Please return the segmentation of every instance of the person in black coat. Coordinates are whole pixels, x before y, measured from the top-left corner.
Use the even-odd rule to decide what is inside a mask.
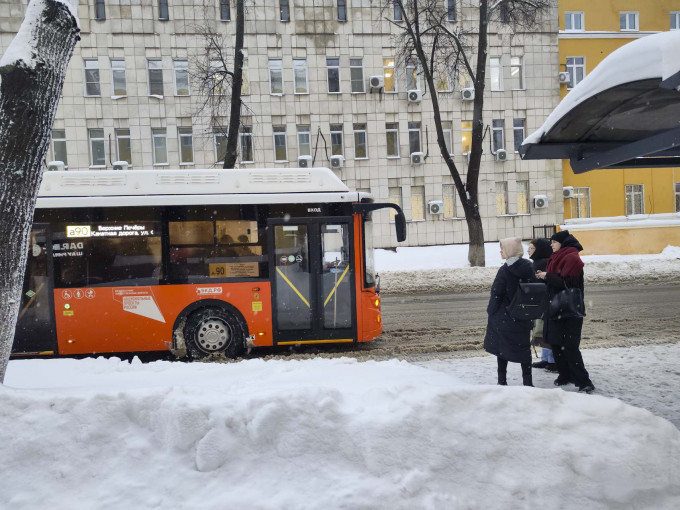
[[[507,385],[507,362],[516,362],[521,364],[524,386],[532,386],[530,339],[530,334],[533,324],[533,320],[520,320],[511,318],[506,311],[506,307],[510,305],[512,299],[519,286],[519,280],[534,281],[534,273],[531,262],[523,258],[523,249],[520,238],[507,238],[500,241],[502,258],[506,260],[505,264],[499,269],[491,289],[491,293],[487,309],[488,319],[486,334],[484,340],[484,347],[486,351],[497,356],[498,380],[498,385]]]
[[[553,254],[549,239],[539,238],[530,241],[528,248],[528,253],[529,257],[533,262],[533,272],[545,271],[547,266],[549,257]],[[544,346],[548,344],[540,340],[545,338],[543,325],[544,321],[540,319],[534,327],[534,334],[539,342],[534,341],[534,345],[542,345],[541,361],[532,364],[532,368],[540,368],[555,372],[557,371],[553,354],[551,349]]]

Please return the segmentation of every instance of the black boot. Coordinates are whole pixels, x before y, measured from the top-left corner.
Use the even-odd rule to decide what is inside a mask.
[[[522,363],[521,367],[522,369],[522,373],[523,385],[525,386],[529,386],[533,387],[531,370],[532,366],[530,363]]]
[[[498,385],[502,385],[507,386],[507,372],[505,371],[501,372],[500,370],[498,373]]]
[[[498,381],[498,385],[502,385],[507,386],[507,369],[508,361],[500,357],[497,357],[497,365]]]

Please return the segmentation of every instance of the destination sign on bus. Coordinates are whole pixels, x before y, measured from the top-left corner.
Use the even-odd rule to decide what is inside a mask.
[[[133,237],[137,236],[144,237],[154,235],[154,229],[146,225],[134,223],[136,224],[108,225],[96,225],[94,228],[88,225],[70,225],[66,227],[66,237],[71,238],[98,237]]]

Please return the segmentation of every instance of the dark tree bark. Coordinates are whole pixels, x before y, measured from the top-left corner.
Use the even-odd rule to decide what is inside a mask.
[[[238,140],[240,123],[241,101],[241,94],[243,78],[243,64],[244,60],[242,51],[244,43],[244,0],[236,0],[236,31],[234,45],[234,67],[232,81],[229,122],[226,155],[224,160],[223,169],[234,169],[238,155]]]
[[[0,383],[3,382],[11,350],[20,303],[34,210],[55,113],[62,90],[67,66],[79,37],[78,19],[72,14],[77,11],[77,0],[69,2],[58,0],[33,0],[28,6],[25,18],[17,35],[0,62],[0,209],[1,213],[0,230]]]

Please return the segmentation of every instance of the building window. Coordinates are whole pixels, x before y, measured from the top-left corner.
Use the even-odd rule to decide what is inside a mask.
[[[331,146],[331,155],[344,155],[343,134],[343,124],[330,124]]]
[[[494,153],[501,149],[504,149],[504,119],[493,119],[492,122],[492,144]]]
[[[249,82],[249,77],[247,65],[247,59],[244,58],[242,70],[242,76],[241,95],[250,95]]]
[[[448,155],[453,155],[453,140],[452,136],[453,134],[452,121],[442,121],[442,127],[444,138],[446,148]]]
[[[230,6],[230,0],[220,0],[220,20],[223,21],[230,21],[231,19]]]
[[[399,182],[399,178],[389,178],[388,181],[388,202],[398,205],[399,207],[403,209],[402,196],[402,191]],[[396,214],[396,211],[390,207],[390,221],[394,222]]]
[[[511,84],[513,90],[521,90],[525,89],[524,79],[523,64],[523,57],[511,57],[511,66],[510,70]]]
[[[625,194],[626,216],[640,214],[644,214],[644,185],[636,184],[638,185],[625,185]]]
[[[105,5],[105,1],[103,0],[95,0],[95,19],[98,20],[105,20],[106,18]]]
[[[636,11],[621,11],[620,14],[620,31],[639,31],[639,13]]]
[[[92,97],[96,97],[101,95],[101,91],[99,69],[99,63],[97,59],[85,59],[84,64],[85,96]]]
[[[398,0],[394,0],[393,4],[394,8],[394,21],[400,22],[403,21],[403,15],[400,2]]]
[[[504,3],[500,5],[499,10],[499,22],[504,23],[506,23],[510,21],[510,14],[508,3]]]
[[[443,215],[444,218],[449,219],[456,218],[456,192],[455,185],[451,184],[444,184],[443,187],[443,200],[444,204]]]
[[[165,128],[152,128],[153,154],[153,165],[168,165],[167,133]]]
[[[164,21],[170,20],[169,19],[169,15],[168,0],[159,0],[158,4],[159,14],[159,20]]]
[[[507,182],[495,182],[496,208],[496,215],[508,215],[508,195]]]
[[[400,158],[399,148],[398,123],[386,123],[386,140],[387,158]]]
[[[211,94],[217,96],[225,94],[224,85],[224,79],[226,75],[223,69],[221,61],[211,61],[209,64],[209,78],[211,82]]]
[[[275,162],[284,162],[288,160],[287,150],[286,135],[286,126],[273,126],[273,136],[275,156]]]
[[[351,93],[365,93],[365,86],[363,64],[363,58],[350,58],[350,67],[351,89]]]
[[[174,68],[175,84],[175,95],[180,96],[188,96],[190,92],[189,91],[189,84],[188,61],[184,60],[174,60],[173,63]]]
[[[192,128],[190,127],[178,127],[179,146],[180,158],[180,164],[192,164],[194,160],[193,141]]]
[[[341,22],[347,21],[347,17],[346,0],[338,0],[337,3],[338,21],[343,21]]]
[[[411,221],[420,221],[425,219],[425,185],[416,185],[411,187]]]
[[[567,57],[566,62],[566,69],[569,74],[569,78],[568,89],[573,88],[584,79],[585,73],[585,57]]]
[[[297,125],[298,151],[298,156],[311,156],[311,144],[310,125]]]
[[[437,69],[435,72],[435,78],[436,88],[438,92],[451,92],[451,82],[448,70],[446,69]]]
[[[517,212],[517,214],[529,214],[529,180],[516,181]]]
[[[406,71],[405,75],[406,81],[406,90],[419,90],[419,77],[418,77],[416,61],[413,59],[409,59],[406,63]]]
[[[469,153],[471,150],[472,128],[472,121],[461,121],[462,143],[462,153],[465,154]]]
[[[503,91],[503,81],[501,59],[498,57],[493,57],[489,59],[490,69],[490,79],[491,91]]]
[[[275,95],[283,95],[282,59],[270,59],[269,62],[270,91],[270,94]]]
[[[446,0],[447,6],[447,20],[450,22],[455,22],[456,20],[456,11],[455,0]]]
[[[339,58],[327,58],[327,71],[328,93],[340,93]]]
[[[357,159],[368,159],[367,148],[367,138],[366,125],[364,124],[355,123],[353,126],[354,148],[355,153],[354,158]]]
[[[591,217],[590,208],[590,188],[586,187],[574,187],[574,198],[570,200],[571,218],[587,218]],[[677,197],[676,202],[677,204]]]
[[[674,12],[670,12],[670,30],[680,30],[680,12],[676,11],[672,11]]]
[[[279,0],[280,20],[281,21],[286,22],[290,21],[290,15],[289,0]]]
[[[148,79],[149,95],[162,97],[164,95],[163,84],[163,75],[162,60],[153,60],[149,59],[147,62],[148,70]]]
[[[293,59],[294,85],[294,94],[309,94],[308,83],[308,76],[306,59]]]
[[[227,139],[226,135],[222,132],[218,131],[214,131],[214,135],[215,155],[216,163],[223,163],[226,156],[227,146]]]
[[[90,153],[90,166],[106,166],[105,141],[103,129],[89,129],[88,133],[89,137]]]
[[[584,12],[570,12],[566,11],[565,14],[565,31],[584,31]]]
[[[513,119],[513,125],[514,147],[514,152],[519,152],[519,149],[525,137],[525,119]]]
[[[409,154],[413,154],[415,152],[422,152],[421,141],[421,122],[408,122],[409,142]]]
[[[67,156],[67,148],[65,130],[61,129],[52,129],[52,150],[53,160],[63,162],[66,168],[68,167]]]
[[[117,157],[117,161],[123,161],[127,162],[130,167],[132,165],[131,154],[130,130],[121,128],[115,130]]]
[[[126,76],[125,59],[111,59],[112,86],[113,96],[127,96],[126,83]]]
[[[394,58],[383,58],[384,78],[384,92],[388,93],[388,92],[392,93],[397,92],[396,86],[395,73],[395,63]]]
[[[680,212],[680,183],[675,183],[675,212]]]
[[[458,82],[461,89],[473,87],[473,83],[470,75],[467,69],[460,69],[458,76]]]
[[[254,161],[253,148],[252,126],[241,126],[241,130],[239,135],[240,141],[241,155],[241,159],[240,157],[242,163],[251,163]]]

